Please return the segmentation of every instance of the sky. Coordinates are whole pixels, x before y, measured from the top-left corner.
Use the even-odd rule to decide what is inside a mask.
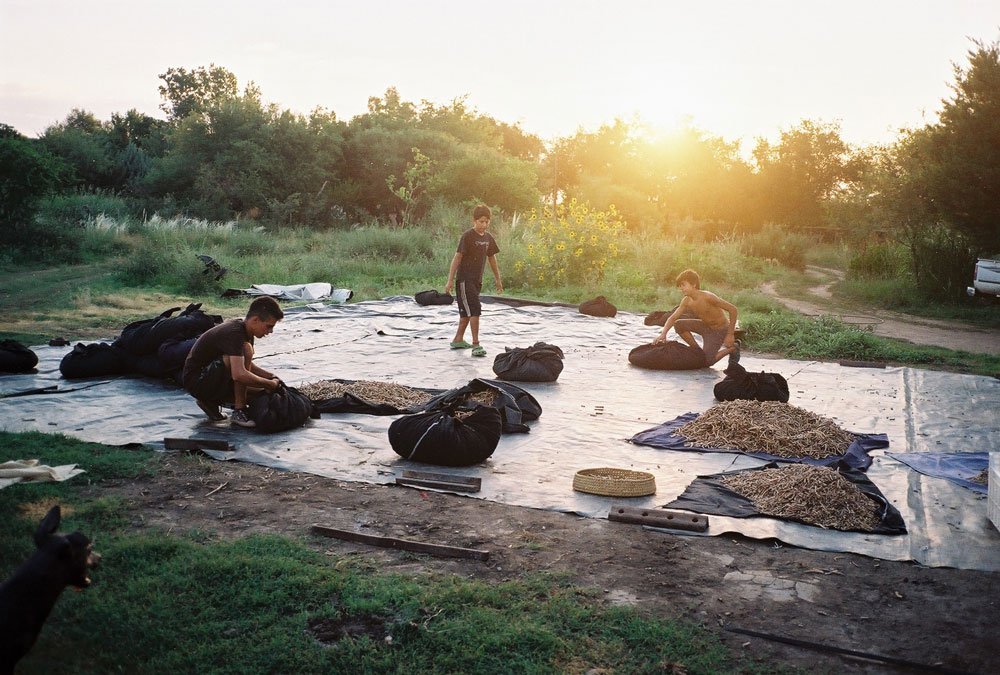
[[[443,105],[463,96],[473,109],[549,140],[596,129],[619,118],[667,131],[686,123],[749,149],[759,137],[772,139],[805,119],[840,124],[843,139],[856,145],[893,142],[900,130],[934,122],[955,80],[953,65],[965,66],[974,39],[990,44],[1000,39],[1000,0],[842,0],[836,3],[795,0],[613,0],[507,0],[498,3],[475,0],[266,0],[0,0],[0,121],[34,137],[78,107],[104,120],[133,108],[162,119],[159,75],[170,68],[218,65],[259,86],[265,101],[304,115],[321,106],[345,121],[365,111],[368,99],[394,86],[404,100]]]

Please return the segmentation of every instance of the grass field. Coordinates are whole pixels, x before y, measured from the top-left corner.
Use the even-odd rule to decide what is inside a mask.
[[[199,530],[167,532],[137,528],[126,502],[101,495],[103,483],[156,475],[160,456],[148,450],[109,447],[56,435],[0,433],[0,462],[26,457],[44,457],[49,465],[80,464],[87,472],[65,483],[20,484],[0,491],[0,578],[31,553],[33,529],[52,503],[63,505],[63,530],[97,533],[95,548],[104,556],[95,576],[99,581],[81,593],[64,592],[32,653],[22,663],[19,673],[81,672],[204,673],[441,673],[558,673],[603,668],[632,673],[670,672],[670,664],[682,664],[686,673],[774,672],[730,653],[711,632],[692,624],[643,616],[635,609],[606,606],[600,590],[577,587],[560,574],[532,574],[497,583],[431,573],[404,575],[384,573],[363,558],[322,553],[322,543],[262,534],[226,541]]]

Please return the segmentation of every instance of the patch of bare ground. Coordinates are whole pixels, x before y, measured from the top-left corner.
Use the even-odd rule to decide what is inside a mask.
[[[728,632],[725,627],[736,627],[925,664],[972,672],[996,672],[996,626],[1000,624],[1000,574],[926,567],[908,563],[881,561],[856,555],[812,551],[738,537],[694,537],[650,531],[637,526],[404,487],[353,483],[241,463],[217,462],[198,455],[163,454],[156,477],[94,486],[95,493],[120,495],[128,503],[134,528],[180,533],[198,529],[224,539],[260,532],[307,538],[311,547],[338,556],[362,556],[388,573],[450,573],[494,583],[537,572],[552,571],[570,574],[577,584],[602,590],[605,602],[631,605],[647,615],[693,621],[717,632],[730,648],[774,665],[801,667],[810,672],[849,673],[907,672],[884,662],[860,659]],[[313,524],[377,535],[490,551],[488,562],[437,557],[308,536]],[[343,631],[369,630],[371,626],[313,626],[319,641]]]
[[[882,309],[859,310],[841,307],[834,303],[830,287],[844,276],[839,270],[809,266],[806,273],[820,282],[809,289],[810,298],[805,300],[783,296],[772,282],[761,286],[761,291],[791,310],[810,316],[832,315],[841,318],[844,322],[871,331],[876,335],[905,341],[920,345],[934,346],[977,354],[1000,355],[1000,330],[980,328],[955,321],[945,321],[912,316]]]

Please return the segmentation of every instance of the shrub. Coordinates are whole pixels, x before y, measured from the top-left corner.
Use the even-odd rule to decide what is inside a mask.
[[[60,225],[78,226],[86,224],[102,216],[121,223],[127,221],[131,215],[131,208],[126,200],[108,191],[98,190],[96,191],[80,191],[51,195],[40,201],[36,217],[40,223],[53,226]]]
[[[363,227],[344,233],[340,238],[342,249],[349,257],[364,258],[376,258],[391,261],[418,260],[423,259],[428,260],[434,258],[435,248],[433,235],[426,230],[414,228]]]
[[[864,279],[892,279],[908,276],[911,263],[911,258],[908,250],[902,244],[882,243],[874,243],[865,246],[852,256],[849,265],[849,272],[852,277]]]
[[[568,282],[596,282],[602,279],[608,261],[619,256],[618,241],[626,226],[613,206],[606,211],[593,210],[586,204],[571,200],[554,208],[546,207],[539,213],[533,209],[526,223],[524,238],[526,245],[525,254],[514,262],[514,272],[523,273],[525,279],[531,283],[559,285]]]
[[[744,239],[744,251],[749,255],[763,259],[776,260],[781,264],[792,269],[802,271],[805,267],[806,251],[811,245],[810,239],[804,235],[790,232],[778,224],[767,224],[760,232],[749,235]]]

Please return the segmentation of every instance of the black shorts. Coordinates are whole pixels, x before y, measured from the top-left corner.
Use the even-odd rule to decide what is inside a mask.
[[[227,404],[232,405],[234,401],[234,385],[230,370],[226,365],[224,358],[220,356],[208,364],[185,389],[198,400],[217,405]]]
[[[481,311],[480,294],[482,286],[482,281],[466,280],[457,281],[456,296],[460,317],[477,317],[481,315]]]

